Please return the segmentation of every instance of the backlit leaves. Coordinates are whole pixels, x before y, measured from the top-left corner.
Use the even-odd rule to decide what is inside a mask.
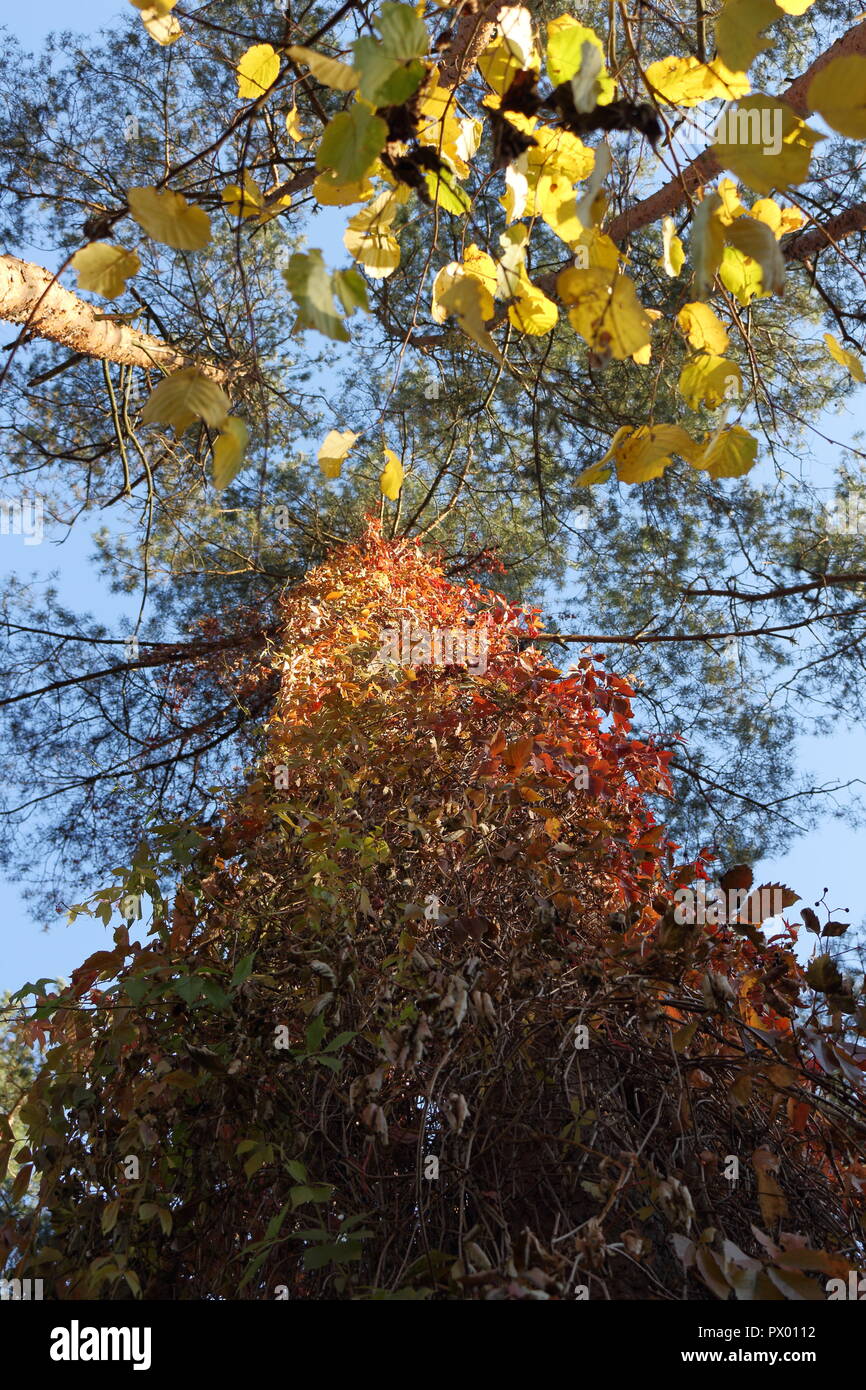
[[[686,108],[693,107],[717,98],[730,102],[751,91],[750,81],[744,72],[732,72],[719,58],[710,63],[704,63],[690,55],[685,57],[672,56],[649,65],[646,71],[646,79],[651,89],[668,103]]]
[[[740,99],[735,107],[727,111],[724,123],[720,123],[720,134],[713,146],[713,151],[720,165],[733,171],[747,186],[760,193],[765,193],[804,181],[807,177],[813,146],[824,138],[805,123],[787,103],[759,94]]]
[[[866,376],[861,359],[854,353],[844,348],[832,334],[824,333],[823,338],[830,356],[838,363],[846,368],[854,379],[861,383],[866,382]]]
[[[385,467],[380,476],[379,484],[381,493],[391,501],[396,501],[403,485],[404,473],[402,462],[398,455],[388,447],[384,451],[386,462]]]
[[[219,490],[225,488],[234,478],[243,464],[249,440],[249,431],[244,421],[237,417],[228,417],[215,443],[213,459],[213,476],[214,486]]]
[[[135,251],[97,241],[81,249],[73,256],[71,263],[78,273],[78,288],[91,291],[110,299],[116,298],[125,291],[127,280],[137,273],[140,268],[140,259]]]
[[[270,44],[265,43],[252,46],[242,56],[237,66],[236,75],[239,99],[255,100],[262,96],[274,83],[279,74],[280,64],[278,55]]]
[[[331,430],[324,439],[318,453],[317,459],[322,475],[330,480],[340,476],[343,463],[357,440],[358,435],[350,430],[343,431]]]
[[[134,187],[127,190],[127,198],[132,216],[145,232],[155,240],[178,250],[200,250],[211,240],[210,220],[205,210],[189,204],[181,193],[149,187]]]
[[[329,274],[325,266],[321,251],[315,249],[307,253],[294,252],[284,275],[287,286],[299,309],[296,331],[313,328],[330,338],[339,341],[349,341],[349,335],[335,301],[336,289],[333,276]]]
[[[196,367],[187,367],[166,377],[153,391],[142,409],[141,417],[143,424],[156,423],[171,426],[179,436],[198,419],[213,428],[221,429],[228,416],[230,401],[220,386]]]
[[[360,76],[352,66],[302,46],[294,45],[287,49],[288,55],[296,61],[307,66],[314,77],[324,85],[338,91],[347,92],[357,88]]]
[[[620,360],[631,356],[649,344],[651,339],[651,323],[638,299],[634,284],[625,274],[611,274],[600,268],[571,268],[558,275],[557,292],[561,300],[569,306],[568,317],[572,326],[585,340],[592,350],[597,365],[602,365],[612,358]]]
[[[348,111],[337,114],[327,125],[316,153],[316,166],[321,170],[332,170],[341,184],[349,184],[361,179],[371,167],[384,147],[388,136],[387,123],[369,110],[363,103],[355,102]]]
[[[866,139],[866,58],[857,54],[832,59],[812,80],[807,91],[807,102],[810,109],[819,113],[834,130],[852,139]]]

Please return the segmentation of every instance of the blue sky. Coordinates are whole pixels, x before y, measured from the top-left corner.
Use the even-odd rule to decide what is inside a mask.
[[[860,888],[863,877],[858,854],[866,852],[866,832],[855,831],[830,818],[820,829],[798,840],[788,855],[756,865],[757,881],[782,881],[800,891],[804,905],[820,897],[825,885],[830,887],[829,903],[833,909],[850,908],[853,922],[862,921],[866,905]],[[40,930],[25,913],[16,885],[0,880],[0,989],[18,987],[27,978],[67,976],[89,952],[107,943],[107,931],[100,925],[81,917],[69,928],[61,917],[48,933]],[[134,602],[109,595],[88,562],[93,547],[87,528],[79,526],[62,544],[48,534],[42,546],[26,548],[21,537],[4,536],[0,548],[0,576],[10,571],[60,575],[64,600],[78,612],[92,611],[122,634],[124,614],[133,612]],[[38,49],[49,30],[69,27],[90,33],[130,10],[125,0],[90,0],[70,11],[66,0],[34,0],[7,12],[4,22],[26,48]],[[817,783],[866,774],[866,734],[855,728],[832,739],[803,739],[799,750],[802,767],[815,771]],[[816,423],[827,434],[844,442],[866,418],[866,389],[848,402],[843,412]],[[819,445],[803,466],[806,474],[830,487],[839,454],[827,445]],[[33,256],[32,248],[10,247],[2,249]],[[43,263],[50,264],[50,248],[44,248]]]

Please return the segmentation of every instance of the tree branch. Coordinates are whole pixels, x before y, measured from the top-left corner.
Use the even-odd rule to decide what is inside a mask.
[[[10,255],[0,255],[0,319],[24,325],[27,335],[51,340],[86,356],[135,367],[174,370],[193,365],[217,382],[225,382],[232,374],[231,369],[194,358],[140,330],[100,315],[98,309],[64,288],[50,271]]]

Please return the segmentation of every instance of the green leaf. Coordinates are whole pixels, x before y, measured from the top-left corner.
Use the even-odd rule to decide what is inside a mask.
[[[346,312],[350,314],[359,308],[369,313],[369,306],[366,283],[360,273],[353,269],[344,269],[334,272],[332,278],[333,288],[339,300]]]
[[[426,27],[413,6],[387,0],[381,7],[375,22],[382,37],[383,46],[390,56],[402,59],[419,58],[426,55],[429,39]]]
[[[388,138],[388,128],[386,122],[374,114],[362,103],[356,102],[349,110],[334,116],[325,129],[316,154],[316,165],[322,171],[333,169],[340,183],[349,183],[361,179],[368,171],[385,145]]]
[[[197,975],[188,975],[182,977],[174,983],[173,989],[176,994],[187,1003],[191,1004],[200,997],[203,991],[203,982]]]
[[[316,1203],[323,1203],[328,1201],[333,1191],[332,1185],[326,1184],[307,1185],[303,1184],[290,1189],[290,1198],[293,1212],[300,1206],[309,1202]]]
[[[332,1052],[342,1047],[357,1035],[353,1030],[340,1033],[327,1044],[324,1049],[325,1052]]]
[[[332,278],[326,270],[321,251],[315,249],[308,253],[294,253],[284,274],[288,288],[300,311],[295,330],[313,328],[335,341],[349,341],[349,336],[334,299]]]
[[[228,989],[233,990],[246,981],[252,970],[256,952],[254,951],[242,957],[236,965]]]
[[[137,976],[133,976],[123,980],[123,989],[134,1004],[140,1004],[147,994],[150,988],[151,981],[145,977]]]
[[[460,215],[468,211],[471,205],[471,200],[449,169],[443,165],[437,172],[429,171],[425,174],[425,179],[431,198],[446,211],[454,215]]]
[[[418,90],[426,75],[426,67],[416,60],[406,64],[389,55],[382,44],[370,36],[364,36],[353,44],[354,66],[360,75],[360,94],[364,100],[377,107],[402,104]]]
[[[359,1243],[350,1241],[343,1243],[334,1243],[322,1244],[305,1252],[303,1259],[304,1269],[309,1271],[320,1268],[330,1263],[342,1264],[361,1259],[361,1248]]]
[[[297,1160],[291,1160],[286,1163],[286,1168],[291,1177],[300,1183],[305,1183],[307,1176],[307,1171],[305,1165],[301,1162]]]
[[[322,1042],[325,1026],[324,1014],[319,1014],[308,1026],[306,1031],[305,1040],[306,1046],[308,1053],[314,1053],[318,1052]]]
[[[203,984],[203,993],[205,997],[217,1010],[221,1011],[228,1007],[231,1001],[229,997],[218,984],[214,980],[206,979]]]

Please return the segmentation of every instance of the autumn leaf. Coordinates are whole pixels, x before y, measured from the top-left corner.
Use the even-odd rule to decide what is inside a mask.
[[[765,95],[756,94],[740,99],[734,108],[728,109],[719,125],[719,134],[713,146],[713,153],[721,166],[734,172],[741,181],[756,192],[763,193],[803,182],[807,177],[813,146],[825,137],[805,123],[788,104]]]
[[[845,367],[855,380],[862,383],[866,381],[866,374],[861,359],[854,353],[844,348],[833,335],[828,332],[822,336],[830,355],[836,362]]]
[[[720,355],[726,351],[729,341],[727,331],[710,306],[702,302],[693,302],[685,304],[677,316],[677,321],[692,347],[701,352]]]
[[[697,409],[702,403],[712,409],[718,406],[723,400],[740,395],[742,383],[741,373],[737,364],[715,354],[701,353],[690,359],[681,372],[678,383],[678,388],[690,409]]]
[[[185,250],[200,250],[211,240],[210,218],[203,209],[190,205],[182,194],[150,187],[134,187],[127,190],[127,199],[132,216],[145,232],[155,240],[176,249]]]
[[[462,331],[486,351],[500,361],[501,355],[497,346],[484,324],[485,290],[482,284],[472,276],[464,275],[448,286],[440,296],[439,303],[448,316],[455,315]]]
[[[197,418],[212,428],[222,429],[230,408],[229,398],[220,386],[196,367],[187,367],[166,377],[153,391],[142,409],[141,419],[144,424],[157,423],[168,425],[180,436]]]
[[[557,292],[561,300],[569,306],[568,318],[572,326],[588,343],[596,356],[598,366],[611,358],[621,360],[637,352],[651,342],[651,323],[638,299],[634,284],[626,275],[616,274],[612,277],[601,268],[583,269],[570,268],[560,274],[557,280]]]
[[[286,51],[290,57],[308,67],[313,76],[322,84],[334,90],[345,92],[351,91],[358,86],[359,74],[349,65],[305,47],[296,45],[288,47]]]
[[[806,98],[809,109],[818,112],[834,130],[852,139],[866,139],[866,56],[850,55],[836,58],[827,63],[810,82]]]
[[[140,268],[140,259],[135,251],[101,242],[95,242],[77,251],[70,262],[78,273],[78,288],[100,294],[107,299],[113,299],[125,292],[127,280],[137,273]]]
[[[249,439],[249,431],[244,421],[237,417],[228,417],[214,445],[213,462],[213,476],[214,486],[219,490],[224,489],[234,478],[243,464]]]
[[[399,457],[390,448],[385,448],[384,452],[386,460],[386,465],[380,476],[380,490],[385,497],[392,501],[396,501],[402,488],[404,476],[402,463]]]
[[[710,63],[704,63],[690,55],[685,57],[672,56],[649,65],[646,70],[646,80],[651,89],[669,103],[684,108],[696,106],[715,98],[730,102],[750,92],[751,86],[745,72],[732,72],[720,58]]]
[[[251,46],[241,57],[236,70],[238,93],[240,99],[256,100],[273,85],[279,74],[280,63],[277,53],[269,43]]]
[[[720,57],[727,66],[737,71],[746,71],[758,55],[771,46],[771,40],[760,37],[763,31],[780,18],[780,9],[774,0],[726,0],[716,23],[715,38]]]
[[[329,479],[333,479],[340,476],[343,463],[357,440],[358,435],[350,430],[343,431],[331,430],[326,436],[318,452],[317,460],[323,476]]]
[[[348,111],[339,113],[331,119],[324,131],[316,153],[316,167],[321,170],[332,170],[341,184],[349,184],[362,178],[371,167],[384,147],[388,137],[387,123],[361,103],[355,102]]]

